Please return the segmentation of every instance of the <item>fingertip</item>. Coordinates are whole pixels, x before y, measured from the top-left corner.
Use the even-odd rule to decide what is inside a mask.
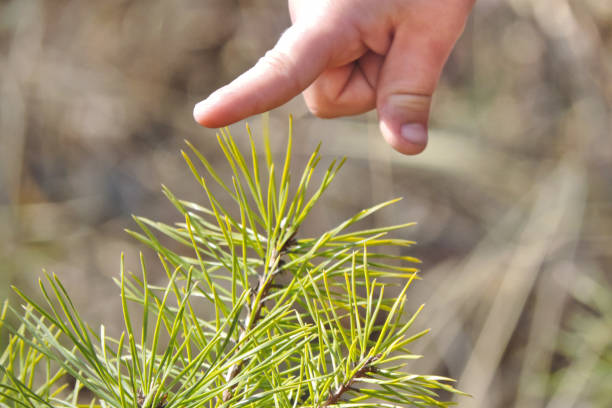
[[[193,112],[193,116],[196,122],[205,127],[212,128],[216,128],[228,125],[226,115],[223,114],[222,100],[219,89],[211,94],[205,99],[197,103],[194,107]]]
[[[205,110],[204,105],[205,101],[202,101],[194,105],[193,112],[193,117],[196,122],[203,126],[206,126],[205,121],[201,119],[204,117],[203,113]]]
[[[428,133],[427,126],[431,99],[430,95],[412,93],[404,91],[398,91],[390,94],[386,97],[381,97],[378,102],[378,111],[381,131],[386,141],[396,150],[401,153],[408,155],[414,155],[420,153],[426,148],[428,140]]]
[[[406,155],[415,155],[420,153],[425,150],[428,140],[428,134],[426,126],[420,123],[410,123],[395,125],[396,126],[390,124],[385,121],[380,121],[380,130],[387,143],[393,147],[397,151]]]

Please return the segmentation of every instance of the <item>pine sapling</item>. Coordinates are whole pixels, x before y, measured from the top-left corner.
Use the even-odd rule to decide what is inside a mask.
[[[161,286],[150,283],[143,255],[139,275],[127,272],[122,258],[119,285],[125,329],[117,339],[106,334],[103,324],[96,329],[85,323],[57,275],[46,274],[40,282],[42,304],[15,288],[24,305],[17,308],[6,303],[1,311],[0,328],[9,332],[7,347],[0,355],[0,407],[59,407],[186,408],[205,407],[260,408],[449,406],[440,398],[440,391],[457,393],[447,378],[415,374],[408,370],[415,356],[407,347],[427,332],[413,332],[411,327],[421,308],[407,320],[405,306],[408,289],[417,276],[416,259],[390,250],[409,247],[413,242],[389,236],[408,227],[412,223],[359,230],[358,222],[398,200],[392,200],[361,211],[313,239],[301,236],[301,229],[313,207],[330,184],[345,161],[332,161],[316,186],[314,176],[321,159],[317,147],[294,186],[290,172],[292,144],[290,135],[283,164],[275,164],[267,137],[261,157],[249,129],[251,149],[248,159],[239,149],[226,128],[218,136],[219,145],[233,173],[229,179],[218,173],[208,160],[191,144],[183,156],[208,201],[205,205],[176,198],[167,187],[162,190],[183,218],[175,226],[135,216],[140,232],[128,232],[155,251],[168,282]],[[400,280],[404,283],[398,295],[389,295],[388,284]],[[141,327],[134,325],[134,308],[139,308]]]

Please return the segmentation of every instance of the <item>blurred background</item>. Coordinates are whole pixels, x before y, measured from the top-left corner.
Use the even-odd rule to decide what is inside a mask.
[[[475,396],[458,400],[460,407],[611,407],[612,399],[612,2],[605,0],[480,0],[448,64],[435,97],[429,148],[419,157],[404,157],[391,150],[379,135],[374,114],[326,121],[312,117],[299,97],[271,113],[270,122],[277,152],[284,150],[288,114],[294,114],[297,169],[320,140],[325,160],[347,155],[349,161],[302,234],[316,234],[363,208],[399,195],[406,199],[369,222],[373,225],[417,221],[418,225],[402,237],[419,241],[410,253],[423,260],[423,280],[413,286],[411,303],[427,305],[419,323],[433,330],[414,349],[425,356],[413,370],[456,377],[459,388]],[[206,202],[179,155],[185,138],[193,141],[214,164],[223,162],[212,131],[197,127],[191,116],[193,104],[253,64],[290,23],[284,0],[103,0],[0,0],[0,298],[10,297],[10,283],[33,292],[42,267],[61,276],[92,325],[118,326],[120,307],[112,277],[117,275],[121,251],[134,264],[142,247],[122,231],[134,227],[131,213],[169,222],[179,220],[159,189],[165,183],[180,197]],[[246,146],[244,122],[230,127],[235,137]],[[260,117],[249,121],[260,134]]]

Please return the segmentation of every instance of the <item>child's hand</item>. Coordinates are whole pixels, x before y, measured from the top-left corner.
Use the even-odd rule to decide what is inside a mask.
[[[363,113],[374,108],[378,111],[381,131],[388,143],[401,153],[414,154],[421,152],[427,144],[427,126],[431,99],[444,64],[452,48],[462,31],[474,0],[288,0],[293,25],[283,34],[274,48],[266,53],[255,66],[195,106],[194,117],[203,126],[220,127],[279,106],[303,91],[307,105],[313,114],[326,118]]]

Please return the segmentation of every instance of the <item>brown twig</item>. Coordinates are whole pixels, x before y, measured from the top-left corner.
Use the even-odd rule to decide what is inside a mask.
[[[137,393],[137,404],[139,408],[143,408],[144,402],[145,404],[146,397],[142,389],[139,389]],[[167,393],[164,393],[155,408],[165,408],[167,404]]]
[[[370,373],[375,373],[377,370],[373,363],[377,361],[380,357],[381,354],[369,357],[363,364],[361,368],[351,377],[341,385],[332,393],[331,393],[327,399],[320,408],[328,407],[335,404],[339,401],[343,394],[350,390],[356,390],[352,386],[354,382],[359,380],[361,378],[368,377]]]
[[[273,248],[268,267],[268,273],[260,275],[256,288],[258,296],[253,297],[248,314],[245,319],[245,323],[244,328],[239,338],[239,342],[241,342],[262,317],[263,301],[267,296],[272,288],[277,287],[274,283],[275,276],[280,272],[284,264],[282,258],[296,242],[294,232],[284,243],[279,251]],[[241,371],[246,360],[241,360],[230,368],[226,375],[226,382],[228,383],[236,377]],[[232,398],[235,386],[224,391],[223,396],[223,402],[226,402]]]

